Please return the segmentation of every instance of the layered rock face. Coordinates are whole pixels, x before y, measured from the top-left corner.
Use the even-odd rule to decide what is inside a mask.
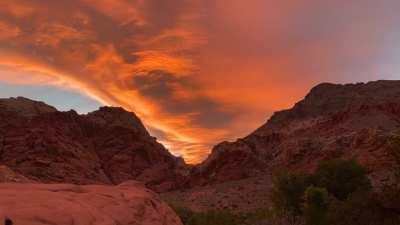
[[[5,165],[17,174],[30,180],[45,183],[101,184],[118,184],[127,180],[136,180],[141,181],[156,191],[164,191],[174,188],[181,178],[180,172],[185,166],[180,159],[174,157],[154,138],[150,136],[141,122],[134,114],[126,111],[121,108],[103,107],[97,111],[84,115],[78,115],[75,111],[59,112],[54,108],[43,103],[23,98],[12,98],[10,99],[0,99],[0,164]]]
[[[302,100],[291,109],[275,113],[267,123],[248,136],[235,142],[225,142],[215,146],[209,158],[202,164],[195,168],[189,181],[190,185],[202,185],[222,182],[234,179],[239,179],[272,172],[276,169],[287,168],[293,170],[309,171],[314,169],[319,161],[338,157],[347,158],[354,158],[366,166],[370,171],[370,175],[374,182],[378,183],[385,182],[390,176],[392,160],[387,151],[388,140],[399,132],[400,120],[400,81],[378,81],[374,82],[342,85],[324,83],[317,86]]]
[[[64,184],[28,184],[4,183],[0,184],[0,216],[2,225],[5,218],[9,218],[15,225],[46,225],[50,224],[65,225],[75,224],[76,225],[113,225],[117,224],[126,225],[130,224],[141,225],[181,225],[180,219],[176,215],[166,204],[161,201],[157,195],[135,182],[127,182],[116,186],[89,185],[91,186]]]

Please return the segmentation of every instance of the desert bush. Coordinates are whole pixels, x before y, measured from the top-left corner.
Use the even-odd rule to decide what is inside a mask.
[[[297,174],[285,171],[275,175],[273,180],[272,197],[272,201],[275,210],[278,216],[287,218],[290,224],[295,224],[298,219],[303,213],[304,193],[307,187],[311,185],[311,180],[309,175],[303,174]]]
[[[329,193],[337,199],[330,204],[328,212],[328,225],[396,225],[400,224],[400,193],[398,188],[388,186],[377,192],[373,190],[370,180],[368,179],[366,169],[353,160],[340,160],[338,159],[324,162],[320,165],[315,173],[315,178],[316,184],[327,189]]]
[[[354,160],[349,160],[335,159],[333,160],[325,161],[320,164],[314,174],[314,181],[316,186],[326,188],[330,194],[334,195],[334,197],[338,199],[343,201],[351,194],[357,191],[366,191],[371,189],[371,183],[367,175],[366,169],[359,164]]]
[[[369,193],[371,190],[371,183],[367,176],[366,170],[354,160],[348,160],[336,159],[322,162],[321,162],[314,174],[298,174],[285,171],[278,174],[273,178],[272,198],[273,208],[280,219],[285,219],[287,224],[297,224],[301,223],[305,220],[308,225],[319,225],[328,224],[327,220],[327,216],[330,210],[330,198],[339,202],[347,201],[345,200],[354,193],[361,192],[365,192]]]
[[[355,192],[350,195],[346,201],[337,201],[330,206],[328,218],[329,225],[396,225],[400,224],[399,216],[398,212],[392,210],[384,206],[384,202],[380,199],[380,195],[372,192]]]
[[[310,185],[305,192],[305,214],[306,224],[309,225],[323,225],[327,224],[327,216],[329,205],[329,196],[327,190],[324,188],[320,188],[311,186]]]

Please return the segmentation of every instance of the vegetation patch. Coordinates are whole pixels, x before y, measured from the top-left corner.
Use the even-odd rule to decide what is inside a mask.
[[[396,187],[391,186],[377,192],[372,189],[371,183],[367,176],[367,170],[354,160],[349,160],[336,159],[322,162],[313,174],[298,174],[291,172],[281,172],[275,176],[272,194],[273,207],[275,214],[275,224],[279,223],[293,225],[297,224],[316,225],[396,225],[400,224],[400,189]],[[400,144],[399,147],[397,151],[400,151]]]
[[[196,212],[184,207],[173,207],[181,219],[184,225],[400,225],[400,138],[394,138],[389,145],[388,152],[396,163],[394,169],[396,180],[393,184],[384,186],[378,190],[374,190],[367,175],[367,169],[354,160],[335,159],[321,162],[313,173],[299,173],[287,171],[281,171],[273,176],[273,186],[271,190],[271,197],[272,207],[260,209],[250,212],[244,213],[225,210],[216,210],[204,212]]]

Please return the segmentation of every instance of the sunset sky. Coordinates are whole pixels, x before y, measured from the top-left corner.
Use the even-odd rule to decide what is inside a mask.
[[[260,0],[0,0],[0,97],[23,96],[45,101],[61,110],[73,108],[82,113],[94,110],[103,105],[121,106],[136,113],[154,136],[176,155],[183,156],[188,163],[196,163],[205,158],[213,145],[224,140],[232,140],[245,135],[263,124],[274,111],[290,107],[304,96],[311,87],[321,82],[361,82],[380,79],[400,79],[400,0],[282,0],[278,1]]]

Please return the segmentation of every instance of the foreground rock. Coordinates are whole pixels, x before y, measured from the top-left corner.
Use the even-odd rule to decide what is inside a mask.
[[[327,83],[316,86],[303,100],[299,102],[291,109],[275,113],[267,123],[248,136],[235,142],[225,142],[216,146],[209,158],[195,169],[189,182],[191,186],[212,184],[252,177],[270,173],[274,170],[284,168],[307,171],[313,170],[319,161],[338,157],[347,158],[354,158],[367,167],[370,171],[370,175],[376,186],[388,181],[391,176],[393,161],[386,151],[388,142],[392,136],[398,134],[400,126],[400,81],[377,81],[375,82],[341,85]]]
[[[157,195],[135,182],[131,181],[115,186],[104,186],[98,185],[84,186],[65,184],[26,184],[6,183],[0,184],[0,219],[9,218],[13,221],[15,225],[46,225],[50,224],[65,225],[116,225],[181,225],[180,219],[176,215],[168,206],[159,199]]]
[[[79,115],[75,111],[59,112],[54,108],[43,103],[19,97],[20,98],[0,99],[0,163],[6,166],[16,173],[28,179],[43,183],[105,184],[118,184],[127,180],[138,180],[143,182],[154,190],[161,191],[173,189],[182,178],[181,172],[185,170],[185,165],[182,160],[173,156],[153,137],[149,135],[142,123],[137,116],[120,108],[110,107],[103,107],[96,111],[85,115]]]

